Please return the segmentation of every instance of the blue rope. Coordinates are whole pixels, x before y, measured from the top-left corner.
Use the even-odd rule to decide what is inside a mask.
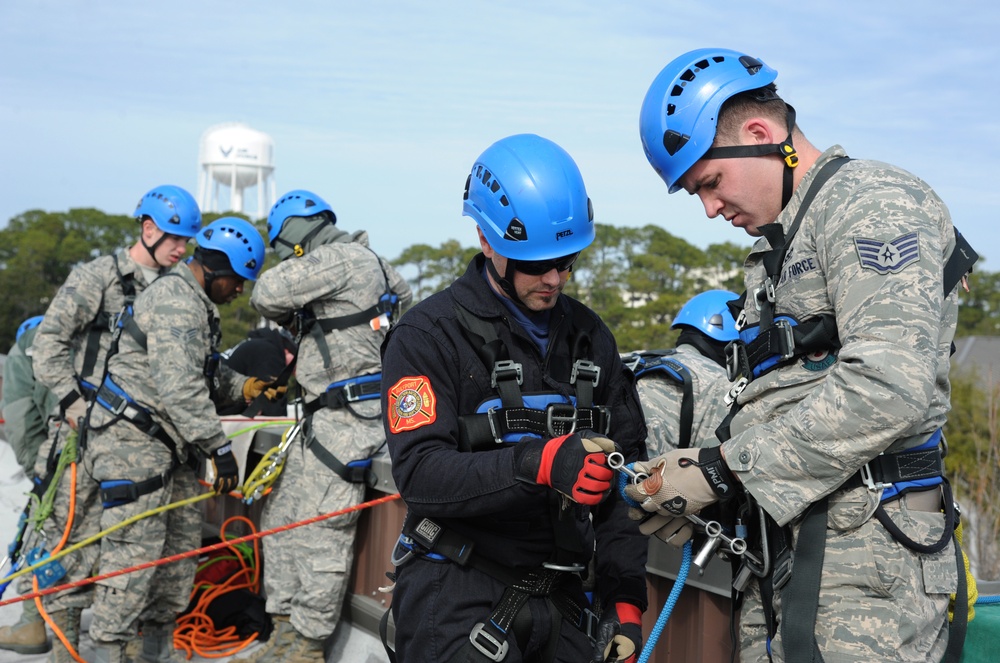
[[[1000,595],[980,595],[976,601],[975,605],[1000,604]]]
[[[643,648],[637,663],[648,663],[656,644],[666,625],[671,613],[679,599],[680,593],[685,583],[690,569],[692,557],[692,541],[688,539],[683,548],[682,562],[672,589]],[[618,489],[623,500],[632,507],[640,507],[639,503],[628,497],[624,490],[631,478],[624,472],[619,472]]]
[[[666,625],[671,613],[677,602],[686,580],[691,565],[692,553],[692,542],[688,539],[683,548],[682,562],[675,581],[667,600],[664,605],[638,660],[638,663],[647,663],[660,636]]]

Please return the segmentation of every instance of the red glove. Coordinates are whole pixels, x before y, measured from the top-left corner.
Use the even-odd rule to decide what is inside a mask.
[[[615,450],[614,443],[606,437],[593,437],[583,438],[576,433],[545,440],[531,440],[519,443],[515,448],[518,478],[551,487],[575,502],[591,506],[599,504],[610,491],[614,474],[607,463],[607,454]]]
[[[594,647],[593,663],[635,663],[642,649],[641,612],[638,607],[630,603],[619,602],[614,604],[613,609],[605,613],[599,624]]]

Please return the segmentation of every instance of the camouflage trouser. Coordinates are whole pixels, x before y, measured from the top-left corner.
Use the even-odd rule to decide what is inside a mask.
[[[103,580],[97,584],[93,605],[93,619],[90,629],[90,637],[97,642],[125,641],[136,637],[138,622],[168,623],[189,604],[197,562],[195,558],[188,559]],[[101,541],[100,574],[106,573],[197,548],[200,544],[202,516],[198,503],[146,517],[104,537]],[[96,480],[129,479],[138,482],[162,473],[170,467],[171,455],[163,443],[140,432],[129,423],[123,421],[114,424],[91,440],[85,464]],[[140,497],[134,502],[102,510],[101,527],[107,529],[132,517],[159,507],[195,496],[203,491],[198,485],[194,471],[185,464],[175,468],[164,487]]]
[[[264,578],[268,614],[289,615],[295,630],[310,638],[323,640],[335,630],[348,586],[353,558],[353,545],[358,513],[352,513],[263,538]],[[364,485],[346,482],[324,464],[300,440],[291,446],[280,479],[266,500],[262,515],[262,528],[272,528],[359,504],[364,498]],[[344,410],[322,410],[312,417],[312,444],[320,444],[343,463],[367,457],[385,438],[380,419],[360,420]],[[358,412],[368,416],[378,415],[379,401],[366,401],[355,405]]]
[[[67,466],[59,480],[52,513],[42,526],[47,550],[51,553],[62,539],[70,516],[73,520],[69,535],[63,547],[65,549],[98,533],[100,529],[100,505],[97,484],[85,470],[82,462],[77,462],[75,467]],[[57,561],[67,572],[56,584],[65,584],[81,580],[91,576],[97,567],[99,548],[96,544],[79,549]],[[93,595],[93,584],[43,597],[43,605],[47,611],[90,607]],[[56,452],[61,452],[66,435],[70,432],[69,425],[51,425],[49,437],[41,446],[34,468],[35,474],[40,477],[46,477],[48,460],[54,443],[58,444]],[[17,585],[22,591],[31,589],[31,575]],[[72,487],[75,478],[75,509],[70,510]]]
[[[837,510],[831,507],[815,630],[817,643],[826,663],[882,662],[919,663],[941,660],[948,643],[947,616],[949,596],[957,588],[957,567],[953,543],[937,554],[923,555],[912,552],[896,541],[876,519],[870,518],[856,528],[836,529]],[[744,663],[784,662],[779,622],[770,660],[766,650],[767,633],[758,583],[752,582],[745,596],[740,618],[740,660]],[[925,544],[938,540],[943,530],[944,514],[910,510],[902,499],[885,505],[889,517],[914,541]],[[775,594],[774,613],[780,617],[781,592]]]

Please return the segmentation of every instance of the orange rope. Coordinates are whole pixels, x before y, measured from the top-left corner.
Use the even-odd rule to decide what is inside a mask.
[[[228,541],[214,544],[164,558],[136,565],[78,581],[0,601],[0,607],[78,587],[84,586],[122,575],[167,564],[205,553],[230,547],[236,544],[256,540],[271,535],[365,509],[399,499],[400,495],[396,493],[355,505],[336,511],[259,532]]]
[[[42,618],[77,663],[87,663],[79,655],[75,648],[71,645],[63,632],[58,627],[44,608],[41,598],[41,594],[38,590],[38,580],[37,575],[32,575],[32,586],[36,595],[34,599],[36,606]],[[67,522],[61,540],[51,553],[53,555],[59,552],[68,540],[74,520],[76,498],[77,476],[77,463],[73,462],[70,466],[70,498]]]
[[[226,529],[234,521],[244,522],[253,534],[256,530],[251,520],[242,516],[236,516],[225,520],[220,529],[220,536],[232,551],[241,568],[224,581],[215,585],[204,583],[193,588],[191,597],[192,601],[197,600],[193,609],[178,620],[174,636],[174,648],[185,651],[190,659],[192,653],[204,658],[220,658],[235,655],[257,639],[257,633],[244,640],[239,637],[235,626],[230,626],[218,632],[207,612],[209,606],[218,596],[241,589],[247,589],[257,594],[260,588],[259,561],[259,541],[254,539],[250,565],[234,544],[226,540]]]

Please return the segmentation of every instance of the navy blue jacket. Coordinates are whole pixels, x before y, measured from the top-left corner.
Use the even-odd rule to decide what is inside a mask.
[[[551,315],[549,347],[546,358],[514,320],[483,277],[484,255],[478,254],[461,277],[445,290],[413,306],[389,333],[383,345],[382,404],[393,476],[412,518],[428,517],[474,541],[476,553],[512,567],[537,567],[552,557],[556,546],[551,500],[553,489],[516,479],[514,444],[503,444],[487,451],[462,451],[459,436],[459,415],[474,413],[481,403],[499,396],[491,386],[491,366],[487,367],[465,335],[455,313],[455,300],[481,320],[490,321],[514,361],[523,367],[522,394],[556,392],[574,396],[573,388],[546,375],[546,366],[561,345],[566,348],[572,329],[586,319],[593,347],[591,360],[602,368],[593,403],[611,408],[609,437],[621,447],[628,462],[646,459],[646,429],[632,373],[623,366],[612,333],[597,315],[569,296],[561,294]],[[613,490],[611,496],[595,508],[576,506],[577,526],[591,550],[596,539],[596,571],[599,594],[604,602],[627,601],[646,609],[645,566],[648,542],[627,515],[627,506]],[[409,416],[412,407],[423,408],[413,416]]]

